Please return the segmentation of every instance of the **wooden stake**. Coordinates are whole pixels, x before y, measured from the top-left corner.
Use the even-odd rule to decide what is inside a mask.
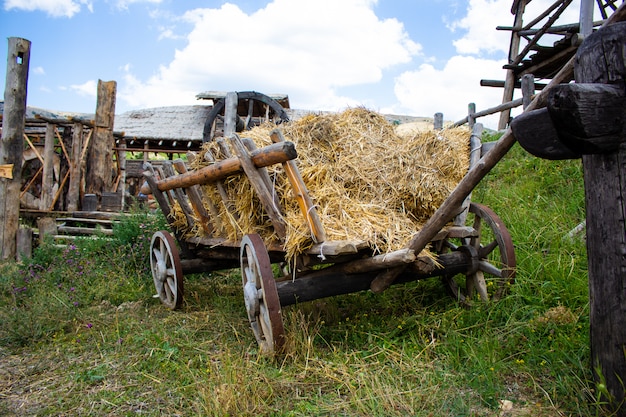
[[[4,104],[3,125],[0,146],[0,165],[12,165],[12,178],[0,178],[0,260],[15,259],[16,255],[17,236],[19,225],[19,199],[21,184],[21,179],[24,127],[24,118],[26,110],[26,101],[31,42],[25,39],[12,37],[8,39],[8,50],[6,80],[4,98]]]

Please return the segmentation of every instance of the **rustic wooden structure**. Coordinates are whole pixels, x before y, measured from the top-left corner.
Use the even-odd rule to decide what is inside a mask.
[[[17,238],[19,226],[19,196],[21,184],[21,177],[24,122],[24,116],[26,109],[27,86],[30,57],[30,41],[19,38],[9,38],[7,70],[5,93],[5,110],[3,115],[2,138],[0,145],[0,163],[5,169],[0,177],[0,259],[14,259],[16,255]]]
[[[489,80],[481,80],[481,86],[504,87],[502,104],[513,101],[514,90],[521,87],[522,77],[527,74],[532,74],[537,80],[551,80],[575,53],[582,40],[592,32],[593,28],[601,26],[618,7],[618,0],[581,0],[580,5],[579,21],[567,24],[556,23],[567,9],[571,7],[572,0],[556,0],[544,11],[535,16],[528,16],[526,7],[530,0],[514,0],[512,5],[511,12],[514,16],[513,26],[497,26],[497,30],[511,31],[511,37],[508,62],[504,67],[506,71],[505,81]],[[510,109],[502,109],[498,129],[505,129],[510,121]],[[537,83],[536,89],[541,90],[545,84]],[[594,9],[598,17],[594,21]]]
[[[254,91],[242,91],[236,93],[236,100],[228,109],[227,100],[227,95],[235,92],[230,93],[211,91],[199,93],[196,97],[203,100],[213,100],[213,105],[204,123],[203,141],[209,141],[216,137],[228,137],[226,124],[232,123],[233,127],[231,132],[240,132],[269,121],[279,124],[290,119],[285,109],[289,109],[289,99],[287,95],[278,94],[268,95]],[[226,115],[230,113],[236,115],[232,122]]]
[[[239,265],[242,270],[244,299],[250,323],[261,350],[269,352],[279,349],[284,341],[284,332],[280,310],[282,306],[369,289],[377,274],[390,268],[403,267],[395,283],[407,282],[440,275],[452,294],[462,302],[469,303],[473,293],[485,300],[501,297],[515,277],[515,256],[511,237],[501,220],[488,208],[468,200],[457,206],[458,221],[441,228],[430,240],[436,261],[408,247],[388,254],[377,255],[366,241],[328,241],[294,160],[297,155],[293,144],[284,140],[278,129],[269,134],[274,144],[257,150],[252,142],[233,133],[229,137],[216,140],[225,153],[233,156],[219,162],[208,152],[203,157],[213,164],[189,173],[181,162],[174,162],[178,175],[167,161],[162,168],[150,168],[145,173],[149,188],[170,223],[176,222],[170,214],[175,203],[181,207],[189,228],[199,227],[207,233],[202,237],[183,237],[172,223],[175,239],[166,231],[158,231],[152,238],[150,254],[154,284],[161,300],[169,309],[177,308],[183,300],[183,274],[231,268]],[[226,194],[220,194],[223,201],[213,202],[203,194],[200,184],[216,184],[219,191],[221,181],[231,175],[246,175],[272,225],[278,241],[265,244],[258,235],[244,235],[240,241],[232,241],[220,235],[220,225],[214,213],[218,204],[223,204],[233,217],[237,217]],[[281,163],[303,217],[308,225],[313,246],[291,260],[290,271],[278,277],[274,276],[272,264],[287,262],[284,241],[284,225],[271,180],[263,167]],[[481,155],[480,133],[483,127],[477,123],[470,139],[474,151],[471,164],[477,163]],[[493,279],[494,286],[487,287],[486,279]],[[465,275],[463,279],[454,279],[457,274]],[[232,95],[227,104],[233,103]],[[235,113],[234,105],[230,112]]]
[[[515,119],[512,124],[513,132],[523,147],[539,157],[550,159],[568,159],[582,157],[585,187],[587,244],[589,277],[591,345],[592,364],[597,382],[606,384],[608,394],[602,397],[610,402],[617,416],[626,416],[625,394],[626,390],[626,141],[626,22],[621,22],[603,28],[587,37],[576,54],[575,84],[561,85],[551,91],[546,108],[528,113]]]

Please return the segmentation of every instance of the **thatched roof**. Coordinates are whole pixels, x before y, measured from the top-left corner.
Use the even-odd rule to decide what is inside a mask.
[[[135,110],[115,115],[114,130],[123,132],[126,138],[174,140],[202,140],[204,123],[212,107],[208,106],[194,105],[196,106],[173,106]]]

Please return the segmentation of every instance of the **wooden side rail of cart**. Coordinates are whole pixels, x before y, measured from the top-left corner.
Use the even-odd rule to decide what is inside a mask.
[[[183,274],[241,267],[245,305],[253,331],[262,351],[271,352],[281,347],[285,338],[280,308],[287,305],[373,288],[378,273],[401,266],[404,272],[394,280],[394,284],[439,276],[455,298],[469,304],[474,294],[484,301],[500,297],[515,277],[515,256],[510,235],[497,215],[487,207],[466,200],[458,210],[454,223],[443,228],[432,240],[429,255],[417,254],[410,249],[402,249],[389,253],[376,255],[366,240],[327,241],[324,230],[294,160],[298,156],[293,143],[285,141],[278,130],[271,132],[273,144],[257,150],[252,141],[233,134],[226,140],[217,140],[222,152],[228,158],[217,162],[210,152],[203,156],[211,165],[189,173],[182,160],[167,162],[157,171],[148,165],[145,175],[148,186],[141,189],[145,194],[152,193],[172,227],[175,238],[166,231],[158,231],[152,238],[150,254],[153,279],[160,299],[169,309],[176,309],[183,301]],[[203,195],[200,184],[215,184],[226,208],[235,219],[239,215],[232,207],[222,181],[233,175],[246,175],[272,224],[278,243],[267,244],[256,234],[243,236],[240,242],[221,237],[217,206]],[[286,228],[266,166],[281,163],[306,221],[314,244],[297,257],[297,267],[284,276],[275,277],[271,265],[285,262],[286,254],[283,245]],[[170,214],[175,203],[180,206],[189,227],[202,228],[202,237],[186,237],[173,226]],[[480,130],[475,129],[470,138],[470,166],[477,163],[481,156]]]

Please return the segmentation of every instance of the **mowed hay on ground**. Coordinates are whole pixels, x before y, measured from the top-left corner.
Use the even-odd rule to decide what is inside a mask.
[[[279,125],[285,139],[294,143],[298,154],[297,164],[325,229],[327,241],[346,240],[367,241],[376,253],[384,253],[404,247],[411,237],[441,204],[467,172],[469,161],[469,130],[462,128],[445,130],[413,132],[407,136],[398,135],[391,124],[381,115],[363,108],[353,108],[340,113],[317,115],[312,113],[299,120]],[[224,181],[223,186],[229,197],[229,203],[225,204],[215,183],[203,186],[204,194],[219,211],[217,235],[238,241],[245,233],[259,233],[268,243],[278,241],[270,222],[245,175],[235,175]],[[287,224],[287,236],[283,246],[288,257],[302,252],[313,244],[305,218],[298,206],[281,164],[267,168],[280,200],[281,210]],[[277,127],[271,123],[241,133],[240,137],[251,138],[258,148],[271,144],[270,132]],[[194,170],[210,164],[203,155],[209,151],[217,161],[226,157],[216,142],[209,142],[192,165]],[[178,214],[178,224],[184,227],[186,223],[184,216]],[[201,234],[201,230],[185,230],[188,235]]]

